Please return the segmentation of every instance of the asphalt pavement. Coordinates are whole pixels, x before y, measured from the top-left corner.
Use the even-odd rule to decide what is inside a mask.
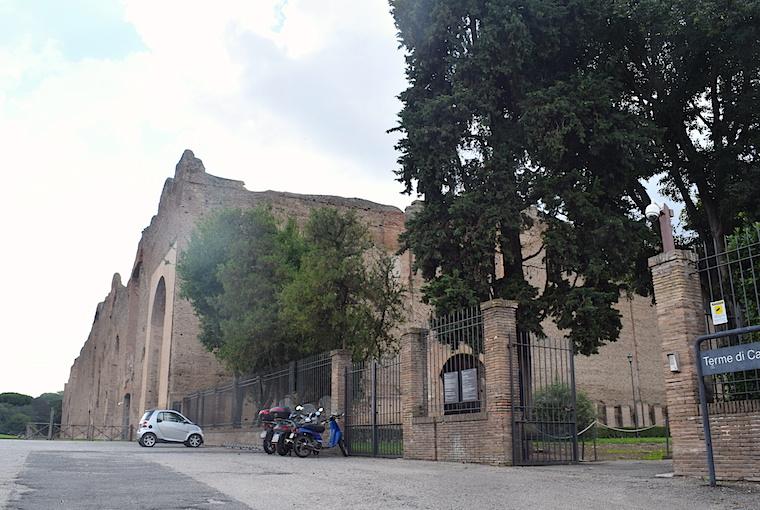
[[[606,462],[568,466],[517,468],[388,459],[377,459],[323,455],[318,458],[268,456],[260,452],[220,448],[189,449],[179,445],[158,445],[150,450],[131,443],[0,440],[0,507],[11,509],[244,509],[287,509],[291,508],[352,509],[459,509],[480,508],[527,509],[760,509],[760,486],[753,484],[725,484],[715,489],[698,480],[656,477],[671,470],[668,461]]]

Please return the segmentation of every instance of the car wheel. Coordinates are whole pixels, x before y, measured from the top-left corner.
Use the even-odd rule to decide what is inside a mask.
[[[139,442],[141,446],[148,447],[152,447],[156,444],[157,440],[156,434],[148,432],[150,433],[145,433],[141,438]]]
[[[201,446],[203,444],[203,440],[201,436],[198,434],[192,434],[187,440],[185,444],[189,447],[193,448],[197,448]]]

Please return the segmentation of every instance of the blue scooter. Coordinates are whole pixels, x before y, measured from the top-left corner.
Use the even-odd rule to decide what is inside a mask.
[[[330,428],[330,438],[327,445],[324,447],[322,433],[326,430],[322,423],[313,423],[313,420],[318,419],[323,409],[321,408],[311,415],[308,421],[300,425],[292,437],[293,445],[293,450],[298,457],[305,458],[312,454],[318,455],[320,451],[338,446],[344,456],[349,456],[343,439],[343,434],[337,421],[337,418],[343,416],[332,414],[327,421]]]

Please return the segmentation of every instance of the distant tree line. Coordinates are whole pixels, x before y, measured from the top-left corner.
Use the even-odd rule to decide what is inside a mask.
[[[50,417],[50,408],[54,409],[54,423],[60,423],[61,419],[62,400],[63,392],[53,393],[44,393],[36,398],[18,393],[0,393],[0,434],[9,434],[14,435],[24,433],[27,422],[48,422]]]
[[[199,224],[178,263],[181,296],[190,301],[200,321],[200,342],[229,368],[239,374],[276,367],[303,356],[338,348],[349,349],[359,358],[382,354],[397,347],[393,329],[403,317],[403,289],[394,273],[395,257],[373,244],[366,227],[353,212],[342,213],[332,208],[315,209],[302,229],[292,218],[279,222],[267,207],[246,210],[234,209],[219,212]]]

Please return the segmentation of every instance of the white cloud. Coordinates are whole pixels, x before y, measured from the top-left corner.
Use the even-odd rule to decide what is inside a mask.
[[[35,394],[62,388],[70,367],[89,331],[96,303],[106,295],[113,271],[128,275],[140,232],[155,211],[164,179],[170,176],[183,148],[192,148],[214,174],[246,181],[249,188],[357,196],[402,206],[411,200],[398,194],[401,186],[393,180],[393,139],[383,132],[393,126],[400,104],[393,98],[403,87],[403,57],[396,51],[395,31],[385,1],[228,1],[212,5],[207,2],[125,0],[124,15],[142,40],[145,47],[119,58],[69,60],[55,39],[22,38],[0,47],[0,138],[3,142],[3,199],[0,206],[5,243],[0,262],[9,276],[0,299],[6,338],[4,345],[13,344],[13,355],[0,357],[0,391],[23,391]]]

